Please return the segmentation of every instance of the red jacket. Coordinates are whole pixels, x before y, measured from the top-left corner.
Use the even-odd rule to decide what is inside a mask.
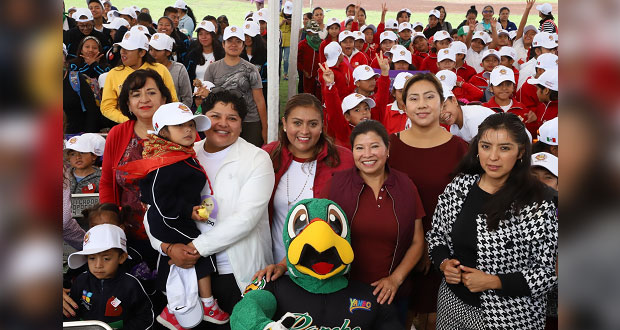
[[[360,65],[367,65],[370,63],[366,54],[360,51],[359,51],[353,55],[350,60],[347,58],[350,64],[353,69]]]
[[[344,97],[339,96],[340,91],[334,86],[331,89],[324,87],[322,89],[325,107],[325,121],[328,134],[334,138],[337,144],[350,149],[350,144],[349,139],[353,126],[346,120],[342,111],[342,100]],[[372,97],[376,104],[371,110],[371,118],[380,121],[381,115],[381,109],[385,108],[388,101],[390,80],[388,76],[380,76],[377,80],[377,91]],[[349,92],[345,97],[351,94]]]
[[[456,71],[455,71],[457,75],[458,76],[464,79],[464,81],[468,81],[470,80],[472,76],[476,75],[476,70],[465,62],[464,61],[463,66],[462,66],[456,69]],[[514,80],[517,81],[519,80]]]
[[[551,101],[547,103],[540,103],[536,112],[537,118],[537,123],[538,127],[545,122],[555,118],[558,116],[558,101]]]
[[[511,108],[507,112],[513,113],[516,115],[524,122],[527,120],[527,115],[529,111],[525,107],[525,106],[513,98],[512,101],[513,103]],[[499,113],[505,111],[496,103],[494,95],[487,103],[483,103],[482,105],[491,109]]]
[[[467,81],[476,87],[480,89],[485,90],[488,86],[488,80],[482,75],[486,72],[485,71],[481,71],[483,72],[478,73],[471,77],[469,81]]]
[[[437,58],[436,53],[429,53],[429,54],[422,62],[421,66],[418,70],[427,70],[434,74],[436,74],[439,70],[438,66],[437,65]]]
[[[340,160],[340,164],[335,167],[329,167],[325,161],[327,156],[327,144],[325,144],[317,156],[317,165],[312,189],[314,198],[327,198],[329,193],[329,184],[332,179],[332,175],[336,172],[348,169],[354,167],[354,163],[352,153],[350,150],[340,146],[336,146]],[[275,172],[275,182],[268,208],[270,216],[269,221],[271,226],[273,213],[273,202],[274,196],[281,179],[289,168],[294,158],[294,157],[286,146],[281,152],[281,163],[277,172]],[[275,141],[263,146],[262,149],[271,155],[271,152],[279,145],[280,141]]]
[[[484,94],[484,91],[478,88],[470,83],[464,81],[462,77],[457,76],[457,81],[463,82],[462,87],[455,86],[452,91],[456,98],[459,99],[464,98],[471,102],[474,101],[480,101]]]
[[[415,66],[417,70],[423,70],[421,69],[423,61],[430,55],[427,53],[420,52],[416,50],[413,54],[412,52],[412,64]]]
[[[382,112],[379,120],[385,127],[387,131],[390,135],[404,130],[408,119],[407,115],[398,111],[392,110],[392,102],[384,107],[384,111]]]
[[[316,77],[318,73],[319,67],[319,53],[312,48],[308,45],[307,40],[303,39],[298,45],[298,57],[297,66],[298,70],[304,71],[311,75],[311,77]]]
[[[135,135],[134,130],[135,120],[130,120],[112,127],[107,137],[103,157],[102,172],[100,180],[99,193],[99,199],[100,203],[111,203],[120,204],[120,192],[116,182],[116,167],[120,161],[131,139]]]
[[[345,58],[340,65],[332,67],[331,68],[334,74],[335,87],[338,91],[340,96],[340,101],[349,94],[353,93],[355,86],[353,82],[352,72],[349,68],[349,65]],[[323,78],[322,72],[318,72],[319,81],[322,89],[325,85]]]
[[[513,67],[512,66],[513,73],[514,71],[514,76],[515,82],[518,82],[519,80],[519,70],[517,68]]]
[[[515,98],[525,106],[529,110],[535,112],[538,108],[541,103],[538,98],[537,94],[537,87],[530,84],[526,81],[522,86],[517,92]]]

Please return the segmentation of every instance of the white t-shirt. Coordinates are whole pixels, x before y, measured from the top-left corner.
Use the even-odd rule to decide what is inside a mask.
[[[230,150],[230,146],[225,149],[215,153],[207,153],[204,149],[200,149],[197,153],[197,158],[207,174],[212,183],[213,182],[221,166],[224,159]],[[232,267],[229,260],[228,256],[225,251],[222,251],[216,254],[217,268],[218,274],[229,274],[233,273]],[[201,193],[201,195],[212,195],[215,193],[210,191],[208,183],[206,184]],[[202,226],[198,226],[202,233]],[[217,225],[217,219],[215,219],[215,225]]]
[[[204,58],[205,60],[205,64],[203,65],[197,65],[196,68],[195,72],[196,74],[196,78],[203,80],[204,80],[205,74],[207,68],[211,63],[215,62],[214,54],[212,53],[207,54],[203,53]]]
[[[476,73],[480,73],[484,70],[482,66],[481,65],[483,53],[489,48],[485,46],[483,50],[479,53],[476,52],[470,47],[467,52],[465,60],[467,64],[474,68],[476,71]]]
[[[509,104],[505,106],[500,106],[501,109],[505,112],[507,112],[511,108],[513,104],[512,99]]]
[[[477,134],[479,125],[489,116],[495,113],[492,109],[479,105],[466,105],[461,107],[463,114],[463,127],[459,128],[456,124],[451,125],[450,130],[452,134],[460,137],[469,143]]]
[[[520,90],[525,82],[531,77],[536,75],[536,65],[537,61],[536,58],[532,58],[531,60],[523,64],[519,72],[519,78],[517,88],[517,90]]]
[[[302,200],[308,198],[313,198],[313,187],[316,170],[316,160],[311,162],[302,163],[293,160],[290,166],[279,182],[274,197],[274,209],[273,220],[271,229],[272,243],[272,247],[275,263],[280,262],[286,255],[282,237],[286,216],[293,205]]]
[[[328,33],[326,25],[322,30],[318,32],[320,38],[323,40],[327,37]]]
[[[521,70],[521,66],[520,61],[523,61],[523,63],[527,62],[527,59],[528,51],[525,47],[523,42],[523,38],[519,38],[519,39],[513,42],[513,48],[516,52],[517,56],[513,65],[514,66],[519,70]]]
[[[398,107],[397,101],[394,101],[391,105],[390,110],[392,111],[396,111],[400,113],[401,114],[402,114],[405,112]]]

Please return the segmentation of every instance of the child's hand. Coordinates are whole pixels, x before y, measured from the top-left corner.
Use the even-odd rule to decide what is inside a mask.
[[[78,306],[75,302],[69,295],[70,289],[66,289],[64,288],[62,289],[63,301],[63,313],[65,317],[72,317],[76,316],[75,310],[77,310]]]
[[[207,218],[202,217],[199,212],[203,207],[199,205],[200,206],[194,206],[192,212],[192,216],[190,217],[194,220],[199,221],[204,221],[208,220],[208,216]]]
[[[320,69],[323,73],[323,78],[326,85],[330,85],[330,84],[334,83],[334,75],[333,71],[329,68],[326,62],[324,64],[320,63],[319,62],[319,67]]]
[[[388,58],[383,56],[383,51],[380,51],[379,54],[376,54],[376,59],[381,70],[381,75],[386,76],[390,75],[389,74],[390,67]]]

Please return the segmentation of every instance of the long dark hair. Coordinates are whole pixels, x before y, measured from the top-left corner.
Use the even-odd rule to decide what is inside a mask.
[[[514,165],[504,185],[495,193],[484,207],[487,218],[487,225],[489,230],[498,230],[500,221],[509,218],[511,212],[517,213],[527,204],[533,202],[539,202],[545,199],[545,186],[530,173],[531,161],[531,144],[523,123],[515,114],[502,112],[491,115],[484,120],[479,126],[478,133],[471,142],[467,153],[455,169],[454,173],[463,174],[476,174],[481,175],[485,173],[478,158],[478,145],[481,138],[488,130],[494,130],[505,129],[516,143],[522,156]]]
[[[189,50],[187,56],[189,59],[193,60],[199,65],[205,65],[205,60],[203,55],[203,47],[197,37],[190,45]],[[213,54],[216,61],[221,59],[225,57],[225,53],[222,45],[218,39],[217,35],[213,32],[207,32],[211,35],[212,41]]]
[[[78,45],[77,50],[77,57],[69,61],[70,65],[71,64],[81,65],[84,61],[84,58],[80,56],[81,54],[82,49],[86,41],[90,40],[94,40],[97,44],[98,45],[99,53],[105,55],[101,42],[99,39],[93,36],[88,36],[84,38],[83,38]],[[105,56],[101,57],[100,62],[105,62],[106,60]]]
[[[547,15],[543,14],[544,16],[539,22],[541,26],[545,21],[550,20],[554,21],[554,17],[551,12]]]
[[[323,123],[324,116],[321,102],[314,95],[307,93],[302,93],[292,97],[287,101],[283,117],[287,119],[291,112],[298,107],[311,107],[321,114],[321,122]],[[327,157],[323,160],[328,166],[334,168],[340,165],[340,158],[336,146],[331,137],[326,134],[325,130],[323,130],[314,148],[313,155],[310,159],[315,159],[322,150],[325,145],[327,146]],[[278,172],[282,164],[282,148],[288,148],[290,142],[281,125],[278,132],[279,139],[279,143],[270,154],[275,172]]]
[[[475,6],[476,5],[473,5],[467,10],[466,15],[466,19],[467,17],[470,13],[475,15],[476,17],[478,16],[478,12]]]
[[[151,55],[150,54],[148,50],[145,50],[145,55],[141,58],[144,64],[144,62],[151,64],[152,65],[154,65],[156,63],[157,63],[154,57]],[[123,64],[121,59],[119,62],[121,64],[117,65],[117,67],[120,71],[121,70],[125,68],[124,62]],[[138,49],[138,51],[142,50],[144,49]],[[120,54],[120,50],[119,48],[119,52]]]
[[[197,22],[195,16],[191,7],[186,5],[186,7],[187,9],[183,11],[190,17],[195,27]]]
[[[89,221],[89,227],[91,227],[90,222],[92,218],[104,212],[111,212],[115,214],[117,218],[119,226],[125,224],[132,216],[132,210],[130,206],[123,206],[122,208],[117,205],[113,203],[104,203],[102,204],[97,204],[89,208],[82,210],[83,217]]]
[[[129,95],[131,91],[140,89],[144,86],[148,78],[152,78],[155,82],[157,87],[165,100],[165,103],[170,103],[172,100],[171,92],[165,84],[161,76],[155,71],[151,69],[141,69],[133,72],[126,78],[121,88],[117,101],[117,106],[121,111],[122,114],[126,116],[131,120],[137,120],[136,116],[130,111],[128,103],[129,99]]]
[[[443,21],[440,19],[439,18],[440,24],[442,24],[446,21],[447,17],[447,12],[444,6],[440,5],[433,8],[436,10],[441,11],[441,9],[443,9],[445,14]]]
[[[255,35],[257,36],[251,37],[252,41],[252,56],[256,56],[258,54],[264,54],[266,60],[267,53],[267,49],[264,40],[260,34]]]

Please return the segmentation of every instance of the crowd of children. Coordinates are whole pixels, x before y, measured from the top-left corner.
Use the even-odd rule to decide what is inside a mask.
[[[200,22],[184,0],[179,0],[165,8],[162,17],[154,21],[148,8],[133,6],[119,10],[108,0],[87,0],[87,8],[69,8],[63,20],[65,147],[65,194],[98,194],[107,132],[117,124],[142,118],[125,108],[149,111],[153,121],[147,135],[130,132],[139,148],[125,151],[118,169],[126,173],[118,182],[136,181],[148,236],[161,244],[155,252],[157,263],[128,245],[124,222],[132,216],[127,206],[104,202],[84,211],[88,231],[81,230],[74,220],[64,219],[64,239],[77,249],[75,237],[82,237],[82,249],[68,258],[69,268],[63,291],[63,313],[68,320],[100,320],[117,329],[150,329],[156,322],[169,329],[193,328],[203,320],[217,324],[227,324],[230,311],[219,308],[212,289],[211,274],[217,271],[215,255],[201,257],[190,270],[168,263],[170,250],[174,244],[191,245],[198,236],[216,226],[217,208],[206,166],[198,161],[193,144],[204,137],[204,131],[217,129],[218,138],[225,140],[229,123],[211,129],[213,118],[205,116],[204,102],[211,93],[225,89],[240,100],[229,101],[240,117],[216,120],[242,120],[242,137],[260,148],[266,140],[267,36],[268,11],[256,0],[257,11],[248,13],[242,26],[229,26],[227,16],[206,15]],[[350,133],[362,121],[373,119],[384,125],[389,134],[397,134],[415,125],[416,110],[407,103],[417,97],[407,94],[412,77],[430,71],[442,92],[438,125],[468,143],[475,140],[480,124],[494,113],[512,113],[521,120],[532,145],[531,173],[558,193],[558,29],[549,3],[535,6],[541,19],[539,26],[526,24],[536,0],[527,0],[520,24],[509,21],[510,9],[504,6],[496,19],[492,5],[483,7],[481,20],[474,5],[468,10],[463,21],[455,26],[446,20],[446,7],[439,6],[428,13],[428,23],[410,22],[412,11],[404,7],[389,19],[387,4],[382,5],[380,22],[369,22],[360,3],[347,6],[342,16],[328,18],[320,6],[305,14],[299,40],[291,40],[292,1],[285,1],[280,12],[280,56],[284,68],[280,75],[287,81],[290,46],[298,45],[297,71],[299,92],[314,95],[323,105],[324,131],[337,145],[351,150]],[[123,83],[136,71],[156,72],[161,78],[152,81],[157,88],[142,87],[133,91]],[[129,105],[132,99],[149,98],[157,93],[164,88],[169,102],[154,109]],[[432,316],[418,327],[434,329]]]

